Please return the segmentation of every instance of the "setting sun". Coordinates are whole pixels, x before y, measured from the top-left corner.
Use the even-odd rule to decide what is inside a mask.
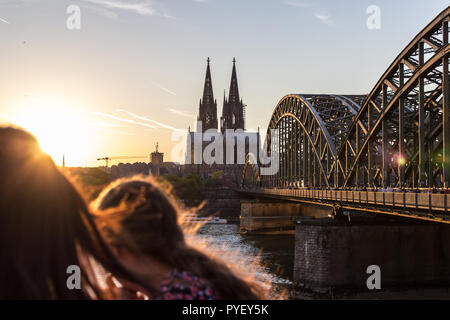
[[[43,151],[49,154],[58,165],[61,165],[63,155],[73,163],[84,163],[91,145],[89,137],[90,128],[87,119],[84,119],[78,108],[75,104],[56,98],[40,98],[27,101],[15,106],[11,121],[15,124],[29,131],[36,136]]]

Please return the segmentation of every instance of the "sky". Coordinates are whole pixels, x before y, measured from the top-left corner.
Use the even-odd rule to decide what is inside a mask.
[[[159,151],[165,152],[165,161],[183,161],[182,139],[189,127],[194,128],[204,81],[207,57],[211,57],[211,69],[214,94],[218,102],[218,118],[221,114],[224,90],[229,90],[233,57],[236,57],[240,93],[247,107],[246,129],[265,128],[278,101],[288,93],[303,93],[365,94],[369,92],[393,60],[418,32],[450,4],[450,0],[413,1],[409,0],[289,0],[14,0],[0,0],[0,122],[19,125],[35,134],[44,150],[60,165],[64,153],[67,166],[91,166],[104,165],[96,158],[110,156],[147,156],[159,141]],[[371,5],[379,7],[379,28],[369,28],[367,23],[374,11],[366,12]]]

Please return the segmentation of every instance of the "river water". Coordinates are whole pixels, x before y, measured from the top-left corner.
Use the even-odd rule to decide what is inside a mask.
[[[261,284],[270,292],[269,297],[272,299],[284,299],[288,298],[289,291],[292,284],[294,256],[294,235],[242,235],[238,233],[239,225],[235,224],[206,224],[198,230],[192,240],[198,243],[202,243],[207,250],[211,250],[216,252],[217,256],[236,270],[245,274],[251,274],[252,278]]]

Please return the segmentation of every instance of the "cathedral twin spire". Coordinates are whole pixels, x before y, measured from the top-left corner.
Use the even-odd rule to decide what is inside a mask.
[[[220,126],[220,130],[223,132],[227,129],[241,129],[245,130],[244,117],[244,112],[245,106],[240,99],[238,85],[236,67],[236,61],[233,57],[233,65],[232,74],[228,99],[224,95],[223,108]],[[207,67],[204,87],[203,98],[200,102],[198,121],[202,121],[202,131],[205,131],[209,129],[218,129],[217,116],[217,102],[214,98],[212,84],[210,68],[210,60],[208,57],[207,62]]]
[[[236,61],[234,57],[233,60],[233,65],[231,81],[230,86],[229,100],[230,102],[234,102],[239,101],[239,92],[237,78],[236,65]]]
[[[210,68],[210,60],[208,56],[207,63],[207,69],[205,79],[204,90],[203,95],[203,99],[200,100],[199,107],[199,115],[197,120],[202,122],[202,130],[205,131],[211,129],[217,129],[218,124],[217,117],[217,102],[214,98],[212,84]]]

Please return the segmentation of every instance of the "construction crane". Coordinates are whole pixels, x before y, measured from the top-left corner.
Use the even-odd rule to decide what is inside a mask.
[[[105,167],[108,168],[109,161],[113,160],[117,160],[134,159],[146,159],[149,157],[147,156],[120,156],[118,157],[105,157],[99,158],[96,160],[101,161],[105,161]]]

